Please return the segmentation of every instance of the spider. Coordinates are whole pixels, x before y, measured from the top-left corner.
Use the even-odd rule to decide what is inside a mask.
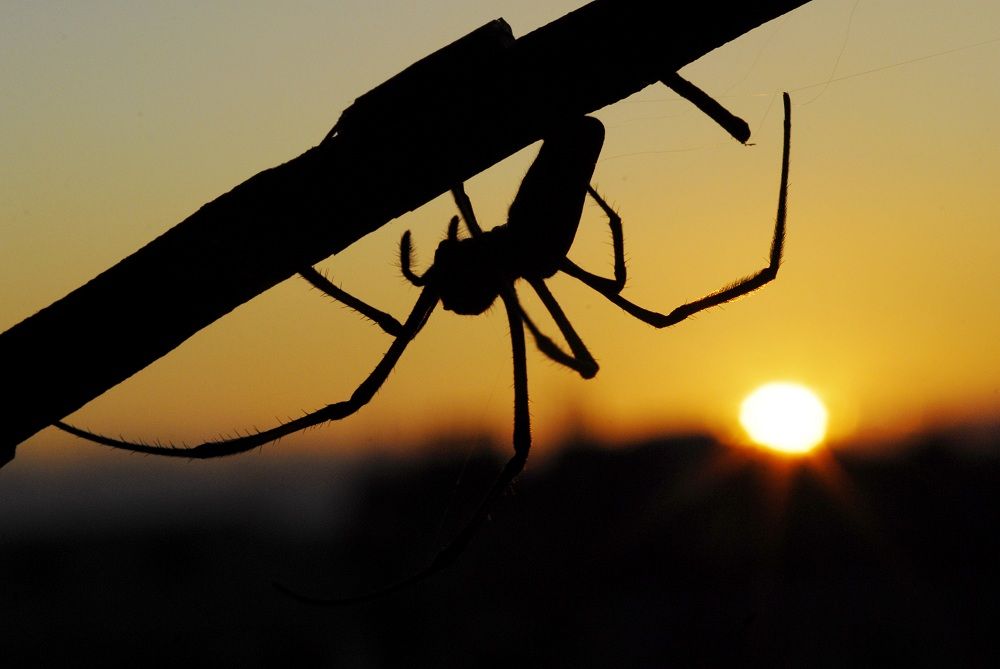
[[[597,364],[544,282],[559,271],[578,279],[629,314],[657,328],[669,327],[699,312],[742,296],[775,279],[784,244],[790,144],[790,98],[785,92],[783,148],[778,204],[768,266],[700,299],[682,305],[665,314],[646,309],[620,295],[626,281],[622,220],[590,184],[604,140],[604,125],[593,117],[581,116],[548,133],[510,208],[506,224],[483,231],[462,183],[451,189],[460,215],[450,218],[446,238],[438,245],[432,265],[421,275],[413,271],[410,231],[402,234],[399,253],[402,275],[421,290],[414,306],[403,323],[340,289],[312,267],[301,274],[315,286],[371,319],[394,339],[380,362],[348,398],[267,430],[184,448],[140,443],[106,437],[60,422],[56,426],[79,437],[118,448],[144,453],[189,458],[212,458],[244,452],[311,426],[348,417],[369,402],[437,306],[462,315],[479,315],[500,298],[509,324],[514,378],[513,452],[467,525],[422,570],[386,588],[358,597],[324,601],[328,603],[348,603],[391,592],[422,579],[450,564],[471,540],[495,500],[524,468],[531,446],[525,337],[525,326],[542,354],[590,379],[598,372]],[[586,271],[567,258],[588,194],[607,215],[613,246],[613,278],[608,278]],[[521,306],[514,286],[523,279],[537,294],[568,345],[568,352],[542,333]],[[470,236],[459,237],[460,220],[464,222]]]

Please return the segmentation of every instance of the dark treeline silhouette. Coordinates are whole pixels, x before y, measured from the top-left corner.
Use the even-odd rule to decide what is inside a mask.
[[[154,666],[194,661],[233,666],[453,667],[876,666],[996,666],[1000,653],[994,622],[1000,614],[1000,542],[994,541],[1000,514],[995,498],[1000,474],[1000,435],[993,431],[986,455],[965,452],[944,437],[927,438],[892,458],[826,457],[824,467],[781,465],[770,456],[722,447],[703,437],[663,440],[612,450],[579,445],[526,474],[498,502],[489,522],[455,566],[383,599],[349,607],[322,608],[296,602],[271,588],[271,579],[304,593],[337,596],[368,590],[420,566],[466,520],[503,461],[500,457],[434,457],[371,468],[347,523],[306,540],[254,529],[235,511],[232,521],[175,520],[142,531],[122,530],[6,539],[0,569],[6,576],[0,602],[4,658],[14,666],[71,666],[89,660],[108,665]]]

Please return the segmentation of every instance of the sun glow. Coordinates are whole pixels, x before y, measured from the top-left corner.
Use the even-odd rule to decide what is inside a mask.
[[[754,391],[743,401],[740,411],[740,423],[755,443],[783,453],[798,454],[809,452],[824,440],[828,417],[826,408],[816,394],[802,385],[785,382],[775,382],[763,385]]]

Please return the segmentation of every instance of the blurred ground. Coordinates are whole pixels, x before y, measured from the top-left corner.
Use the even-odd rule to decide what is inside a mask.
[[[425,564],[439,544],[459,528],[500,464],[496,457],[434,458],[360,465],[324,483],[316,464],[300,463],[316,476],[309,480],[328,510],[302,509],[303,527],[293,528],[296,509],[274,510],[274,492],[220,481],[216,497],[198,500],[186,514],[156,515],[151,507],[139,523],[88,524],[84,510],[65,508],[69,524],[30,529],[0,514],[0,638],[5,666],[155,666],[195,661],[230,666],[439,667],[998,666],[1000,647],[994,621],[1000,618],[1000,550],[993,536],[1000,526],[996,493],[1000,477],[1000,435],[993,433],[985,452],[972,453],[946,436],[929,437],[890,459],[822,456],[797,465],[698,438],[668,439],[611,450],[579,444],[522,477],[456,565],[413,588],[378,601],[346,608],[317,608],[294,601],[273,589],[272,579],[312,595],[349,595],[385,584]],[[31,488],[8,478],[4,507],[21,504]],[[144,505],[156,484],[131,482]],[[186,469],[197,478],[199,462]]]

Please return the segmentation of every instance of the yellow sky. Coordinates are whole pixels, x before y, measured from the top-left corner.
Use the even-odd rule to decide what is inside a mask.
[[[828,403],[835,437],[865,440],[948,421],[997,417],[1000,400],[1000,162],[1000,6],[987,0],[950,2],[816,0],[685,68],[682,73],[750,122],[756,146],[743,148],[671,91],[655,87],[598,113],[609,133],[594,181],[624,218],[631,300],[664,311],[755,270],[765,262],[776,201],[780,158],[780,91],[793,93],[792,165],[786,262],[776,283],[748,298],[665,331],[652,330],[565,276],[551,280],[552,289],[602,367],[589,382],[529,352],[532,412],[539,450],[552,445],[569,419],[608,439],[661,430],[704,428],[723,435],[735,426],[739,401],[758,384],[775,379],[798,380],[816,389]],[[0,10],[0,218],[1,328],[6,329],[94,276],[239,182],[316,144],[352,100],[415,60],[499,15],[521,36],[583,2],[350,1],[275,6],[271,3],[164,3],[152,6],[5,3]],[[348,396],[389,345],[385,334],[294,279],[244,306],[72,417],[79,424],[114,434],[189,441],[293,416]],[[511,416],[510,344],[501,308],[474,319],[437,311],[371,405],[341,423],[284,440],[279,448],[369,452],[445,430],[491,431],[505,439]],[[428,262],[454,208],[445,196],[379,231],[321,266],[343,287],[402,317],[417,297],[396,267],[396,243],[403,230],[412,229],[420,262]],[[536,146],[470,181],[468,188],[484,225],[500,224]],[[573,257],[595,271],[611,267],[605,225],[590,206]],[[84,448],[51,429],[19,448],[19,460]]]

